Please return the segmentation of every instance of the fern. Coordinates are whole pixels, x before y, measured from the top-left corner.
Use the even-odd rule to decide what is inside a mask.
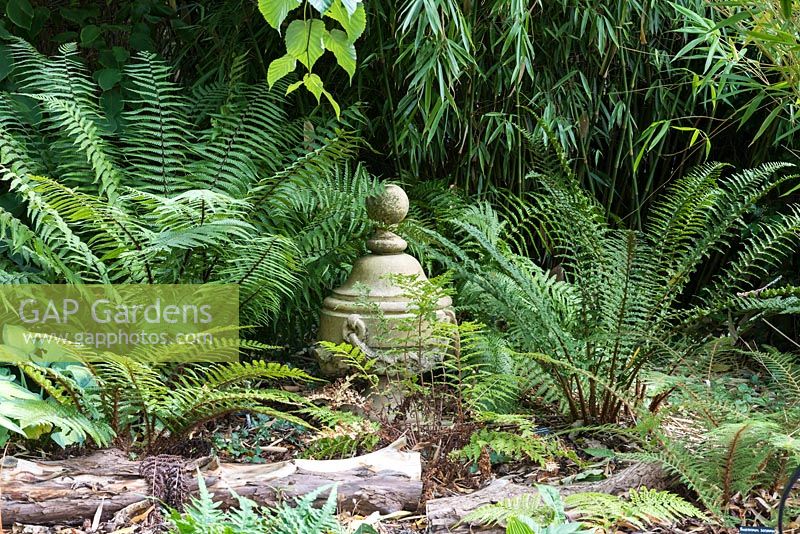
[[[336,519],[337,497],[336,486],[323,486],[295,500],[294,506],[282,505],[271,511],[268,521],[268,531],[277,534],[336,534],[344,531]],[[329,492],[328,496],[321,508],[316,508],[312,505],[322,494]]]
[[[663,523],[669,524],[689,518],[704,518],[703,513],[684,499],[670,492],[653,490],[644,487],[629,490],[627,499],[607,494],[597,493],[576,493],[568,496],[564,499],[566,507],[574,512],[584,524],[598,526],[609,529],[622,522],[630,523],[641,529],[648,525]]]
[[[10,76],[21,92],[34,101],[34,113],[22,113],[8,92],[0,94],[0,151],[3,157],[0,178],[10,188],[9,203],[28,211],[23,218],[15,208],[0,212],[0,234],[9,245],[0,249],[0,274],[7,282],[190,283],[224,282],[241,284],[242,322],[262,326],[291,318],[291,324],[274,328],[282,333],[311,328],[300,320],[323,299],[322,287],[336,283],[346,272],[346,260],[360,254],[367,223],[361,200],[376,188],[376,181],[360,166],[353,172],[345,165],[361,141],[356,135],[325,124],[287,116],[279,91],[270,91],[266,84],[248,85],[232,79],[205,89],[197,87],[193,98],[174,82],[172,69],[152,54],[141,53],[125,66],[122,82],[126,99],[120,123],[110,124],[98,103],[99,90],[79,58],[76,45],[64,45],[53,59],[43,56],[22,40],[10,44],[15,64]]]
[[[537,463],[543,468],[558,458],[567,458],[579,463],[577,456],[571,451],[566,450],[557,440],[536,435],[530,430],[516,432],[488,429],[484,428],[479,430],[471,435],[469,443],[462,448],[451,452],[451,457],[465,459],[476,464],[485,449],[510,459],[527,459]]]
[[[303,371],[280,364],[258,361],[203,365],[184,364],[179,374],[172,374],[172,357],[165,360],[138,355],[122,356],[104,352],[100,358],[97,354],[75,352],[72,356],[76,362],[67,366],[47,366],[23,361],[16,365],[41,392],[41,397],[22,388],[17,392],[0,390],[0,398],[6,418],[22,428],[46,424],[80,440],[89,439],[99,445],[106,445],[114,435],[124,439],[132,438],[148,451],[185,437],[197,426],[229,414],[244,411],[264,414],[307,427],[306,421],[286,410],[310,407],[310,401],[301,396],[274,386],[286,381],[309,382],[315,380]],[[241,346],[252,350],[263,349],[262,344],[240,341]],[[61,444],[64,438],[54,436]]]
[[[657,203],[643,231],[619,229],[605,218],[604,211],[559,161],[559,157],[548,159],[543,171],[532,173],[540,187],[523,205],[510,211],[510,221],[488,206],[461,209],[443,233],[416,229],[427,238],[427,254],[451,270],[461,286],[460,304],[489,325],[499,322],[511,348],[518,351],[517,359],[529,357],[540,372],[530,372],[528,386],[547,401],[557,400],[572,419],[601,424],[617,420],[621,413],[641,408],[646,390],[637,386],[642,371],[661,364],[674,365],[701,358],[709,340],[726,328],[730,316],[738,319],[739,336],[768,315],[797,313],[800,308],[796,295],[772,287],[766,293],[740,293],[743,289],[763,286],[772,271],[790,256],[798,237],[798,209],[795,205],[757,226],[737,255],[725,258],[717,276],[692,299],[684,299],[684,291],[702,262],[713,254],[728,249],[749,207],[793,176],[785,173],[786,165],[774,164],[723,176],[724,165],[705,164],[676,181]],[[528,250],[508,228],[522,224],[538,225],[554,270],[548,271],[520,253]]]
[[[175,191],[184,191],[190,188],[186,178],[186,165],[189,159],[185,149],[191,138],[189,131],[189,101],[181,96],[180,88],[170,81],[171,69],[153,55],[144,53],[139,56],[139,62],[128,64],[125,71],[129,82],[127,88],[133,94],[130,102],[135,108],[123,112],[122,117],[126,124],[122,140],[124,144],[122,153],[132,168],[132,177],[143,190],[167,195]]]
[[[670,524],[683,519],[704,517],[701,511],[677,495],[664,491],[658,491],[645,488],[630,490],[628,499],[608,494],[586,492],[570,494],[562,500],[556,489],[545,486],[537,485],[538,493],[524,494],[481,507],[468,514],[462,521],[464,523],[489,525],[508,524],[508,532],[512,531],[514,521],[530,522],[534,524],[557,525],[563,524],[566,512],[578,520],[580,525],[591,528],[598,527],[612,531],[618,524],[627,523],[644,530],[646,526],[662,523]]]

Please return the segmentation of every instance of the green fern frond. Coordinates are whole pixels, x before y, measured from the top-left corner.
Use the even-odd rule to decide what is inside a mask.
[[[269,91],[267,83],[245,88],[237,101],[228,104],[226,108],[213,116],[213,127],[202,134],[200,142],[195,149],[204,162],[191,168],[194,178],[213,190],[224,192],[236,198],[242,198],[258,181],[261,173],[272,173],[276,171],[278,162],[282,162],[282,125],[286,123],[285,111],[278,105],[275,93]]]
[[[99,184],[99,192],[112,202],[116,199],[122,179],[121,173],[113,160],[113,149],[103,138],[96,123],[76,103],[58,98],[48,94],[37,94],[31,96],[43,102],[45,108],[49,113],[48,118],[53,128],[61,132],[71,140],[74,150],[78,150],[83,153],[94,174],[94,182]]]
[[[336,517],[337,499],[337,492],[335,484],[321,487],[301,497],[296,499],[293,506],[286,504],[280,506],[269,515],[268,522],[268,531],[281,533],[312,534],[341,534],[343,530]],[[314,503],[318,501],[328,491],[328,497],[324,500],[321,508],[314,507]]]
[[[781,353],[775,350],[768,350],[768,351],[752,353],[753,357],[766,368],[774,380],[781,388],[783,393],[794,403],[800,402],[800,366],[798,363],[796,355]]]
[[[124,71],[128,81],[127,88],[133,95],[129,102],[134,107],[123,112],[122,117],[126,123],[121,140],[125,143],[122,153],[132,169],[131,176],[133,182],[128,185],[147,191],[159,192],[164,195],[187,188],[185,171],[188,160],[185,148],[192,137],[189,133],[188,104],[177,85],[171,81],[172,69],[152,54],[139,53],[135,62],[127,64]]]
[[[300,267],[297,248],[292,240],[278,236],[264,236],[247,243],[237,244],[229,248],[230,257],[218,272],[218,279],[227,283],[234,283],[240,285],[240,304],[242,316],[256,323],[266,322],[279,312],[281,303],[284,298],[291,298],[293,289],[299,284]]]
[[[50,425],[64,435],[64,442],[73,442],[77,439],[81,441],[88,439],[101,446],[107,446],[115,434],[105,422],[91,420],[71,406],[63,405],[58,403],[40,399],[0,399],[0,410],[4,417],[16,420],[23,429],[40,425]]]
[[[266,362],[261,360],[246,362],[234,362],[223,364],[214,364],[203,370],[202,377],[199,381],[209,387],[214,388],[223,388],[253,380],[263,380],[267,381],[290,380],[306,383],[318,380],[301,369],[290,367],[284,364],[273,362]]]
[[[552,512],[543,504],[539,494],[527,493],[515,497],[504,499],[494,504],[481,506],[466,515],[458,524],[478,524],[490,526],[506,523],[509,518],[516,516],[527,516],[538,520],[542,523],[549,522],[552,517]]]

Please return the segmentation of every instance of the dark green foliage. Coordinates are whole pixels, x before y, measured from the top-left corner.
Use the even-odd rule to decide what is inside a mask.
[[[750,209],[770,192],[796,177],[786,174],[786,165],[772,164],[723,176],[723,165],[703,165],[675,182],[657,202],[642,232],[620,228],[607,221],[600,204],[583,188],[562,159],[541,159],[541,171],[531,175],[541,186],[519,210],[528,216],[526,224],[538,223],[542,238],[549,249],[554,267],[550,273],[519,252],[526,250],[507,222],[488,208],[467,208],[451,221],[451,240],[428,232],[441,260],[462,282],[461,301],[482,320],[499,322],[511,346],[524,353],[547,373],[531,373],[531,385],[547,398],[557,392],[566,412],[574,419],[598,423],[614,421],[625,411],[635,410],[644,395],[639,372],[657,363],[672,368],[701,356],[716,333],[730,331],[724,323],[735,317],[735,336],[741,336],[769,315],[796,313],[799,304],[790,287],[769,293],[757,290],[771,281],[769,274],[790,256],[799,239],[800,209],[794,204],[762,223],[727,256],[709,283],[688,299],[685,292],[705,260],[717,252],[730,250]]]
[[[240,462],[262,463],[267,461],[263,455],[269,455],[269,451],[263,449],[280,440],[281,446],[294,447],[300,447],[302,438],[310,431],[307,427],[298,425],[278,418],[274,418],[261,414],[256,414],[247,419],[247,423],[236,426],[228,432],[224,432],[220,429],[213,434],[211,439],[215,452],[219,455]]]
[[[798,375],[797,356],[775,352],[733,353],[753,358],[762,364],[770,376],[760,386],[760,397],[772,396],[772,400],[763,404],[751,403],[743,409],[729,396],[719,392],[713,393],[707,382],[723,383],[730,378],[702,370],[701,365],[725,360],[723,351],[718,351],[711,357],[690,368],[694,372],[670,377],[669,383],[660,386],[674,388],[673,402],[661,414],[662,427],[655,427],[641,443],[643,452],[623,456],[639,460],[659,462],[696,493],[705,507],[722,518],[735,495],[748,496],[759,490],[780,491],[789,473],[800,464],[800,446],[795,436],[800,426],[800,412],[797,407],[800,400],[800,392],[792,378]],[[690,426],[672,430],[669,424],[672,415],[691,421]],[[657,376],[658,382],[665,381],[665,377]]]
[[[91,440],[98,445],[108,445],[114,436],[122,444],[135,446],[151,452],[181,441],[199,426],[229,414],[244,411],[263,414],[306,426],[303,420],[285,411],[310,405],[305,398],[275,386],[287,381],[311,383],[314,379],[303,371],[280,364],[256,360],[248,363],[235,362],[205,365],[184,365],[179,369],[173,364],[153,363],[134,357],[118,356],[108,353],[83,360],[82,353],[76,352],[70,355],[74,362],[70,365],[22,363],[17,364],[18,372],[24,375],[30,387],[42,390],[40,396],[21,388],[9,388],[7,383],[0,392],[0,405],[4,409],[0,425],[29,437],[54,431],[53,439],[62,446]],[[241,350],[255,351],[270,348],[254,342],[241,341]]]
[[[0,232],[5,237],[0,256],[0,277],[4,282],[239,283],[242,322],[264,326],[281,315],[282,332],[304,331],[302,312],[316,308],[323,295],[322,286],[335,283],[347,269],[346,261],[361,251],[361,237],[367,229],[362,200],[376,185],[362,167],[346,165],[359,140],[349,132],[287,117],[278,88],[270,92],[265,84],[250,86],[234,82],[198,91],[192,98],[172,80],[172,71],[150,54],[139,54],[125,69],[126,109],[119,129],[111,129],[97,102],[97,89],[80,63],[75,45],[64,45],[54,59],[42,56],[24,41],[11,44],[16,63],[11,78],[25,96],[9,92],[0,94],[0,148],[4,154],[0,178],[11,192],[0,213]],[[199,106],[207,111],[201,114],[192,111]]]
[[[487,428],[482,428],[471,435],[469,443],[462,448],[451,452],[452,457],[471,461],[475,465],[485,451],[491,454],[496,464],[503,461],[526,460],[539,464],[541,468],[546,468],[548,464],[563,458],[579,463],[578,459],[574,452],[564,448],[557,438],[537,435],[533,429],[527,428],[504,430],[495,430]]]

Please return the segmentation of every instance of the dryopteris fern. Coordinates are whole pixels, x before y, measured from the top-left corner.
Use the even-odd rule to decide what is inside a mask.
[[[718,517],[723,517],[734,495],[750,496],[759,488],[777,492],[782,486],[788,473],[800,463],[800,444],[795,436],[800,423],[794,379],[798,376],[796,356],[769,351],[751,353],[768,370],[775,381],[774,388],[775,399],[761,407],[757,406],[735,409],[733,402],[711,392],[708,383],[719,379],[711,374],[703,377],[672,377],[672,386],[668,380],[666,387],[680,386],[680,397],[674,406],[668,407],[662,417],[668,419],[671,412],[693,421],[695,428],[684,428],[677,436],[664,429],[654,429],[642,443],[643,452],[623,455],[639,461],[658,462],[668,471],[679,476],[683,483],[697,494],[704,506]]]
[[[360,253],[367,226],[362,199],[376,188],[376,181],[361,168],[346,167],[360,141],[354,134],[308,120],[289,117],[283,105],[283,93],[264,84],[246,85],[232,79],[205,92],[201,87],[192,94],[174,83],[172,70],[155,56],[144,53],[126,65],[123,78],[124,110],[118,122],[107,121],[99,104],[99,90],[81,62],[76,45],[64,45],[54,58],[45,57],[19,39],[10,44],[15,64],[10,76],[17,90],[0,94],[0,179],[9,189],[9,202],[0,213],[0,276],[6,282],[189,283],[223,282],[241,284],[241,322],[261,326],[282,320],[275,333],[289,334],[308,327],[299,319],[322,298],[320,288],[335,284],[345,271],[347,261]]]
[[[672,523],[689,518],[703,518],[704,514],[696,507],[682,498],[670,492],[654,490],[644,487],[637,489],[629,489],[627,499],[603,493],[575,493],[564,498],[566,508],[575,512],[582,523],[609,529],[622,522],[629,523],[641,529],[645,529],[646,525],[661,523]]]
[[[312,492],[296,499],[294,503],[282,503],[273,508],[260,507],[254,501],[234,494],[238,501],[238,507],[224,511],[220,509],[221,502],[215,502],[202,477],[198,475],[198,495],[187,504],[183,513],[173,510],[169,518],[177,532],[185,534],[339,534],[344,532],[336,516],[337,496],[336,486],[323,486]],[[324,492],[330,492],[322,507],[318,508],[313,505]]]
[[[186,436],[199,425],[232,413],[244,411],[264,414],[307,427],[306,421],[286,411],[310,406],[310,401],[297,394],[286,391],[276,386],[287,381],[310,382],[315,380],[303,371],[285,365],[260,361],[186,365],[177,373],[173,364],[132,356],[120,356],[105,352],[101,358],[96,356],[83,359],[81,354],[73,354],[74,363],[66,367],[55,364],[48,366],[27,362],[18,364],[19,371],[42,391],[40,396],[23,388],[4,385],[0,391],[0,403],[3,407],[4,421],[12,421],[15,426],[12,430],[25,435],[25,428],[46,424],[62,433],[54,437],[61,444],[91,440],[100,445],[107,445],[113,436],[139,443],[145,449],[152,450]],[[241,349],[250,352],[264,348],[258,343],[241,341]],[[81,382],[74,377],[78,369],[81,373]]]

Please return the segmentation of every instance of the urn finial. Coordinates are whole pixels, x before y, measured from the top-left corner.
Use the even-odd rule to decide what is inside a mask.
[[[406,241],[392,231],[408,215],[409,201],[404,189],[390,183],[379,193],[366,199],[367,214],[375,223],[375,231],[366,243],[371,253],[356,259],[346,281],[323,301],[317,339],[338,344],[344,342],[366,348],[365,352],[374,351],[377,363],[372,370],[383,375],[396,374],[401,368],[406,372],[420,372],[431,369],[441,356],[435,347],[426,347],[421,351],[418,342],[412,341],[401,327],[418,315],[411,302],[406,289],[398,284],[397,277],[426,280],[426,275],[418,260],[403,251],[408,247]],[[340,376],[348,372],[347,363],[333,353],[319,348],[317,354],[322,372],[331,376]],[[437,320],[450,320],[452,302],[449,296],[443,296],[437,304]]]
[[[367,240],[367,248],[375,254],[388,255],[402,253],[407,247],[407,242],[389,229],[403,221],[408,213],[409,207],[409,200],[404,190],[399,185],[388,184],[381,193],[366,198],[366,208],[369,218],[378,224],[372,237]]]

